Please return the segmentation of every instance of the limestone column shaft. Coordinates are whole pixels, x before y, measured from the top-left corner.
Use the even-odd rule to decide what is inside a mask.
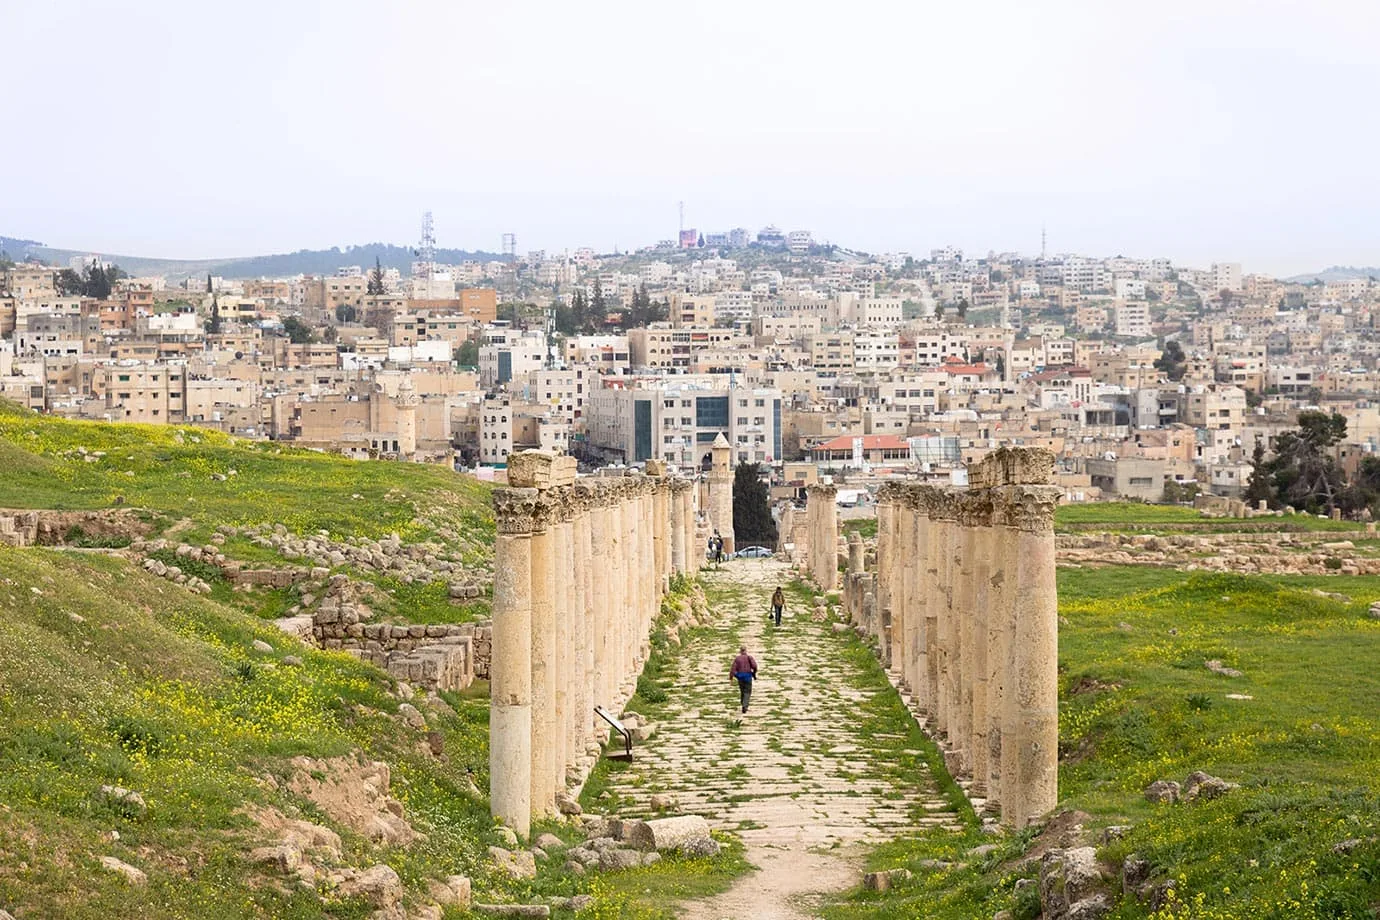
[[[1008,732],[1003,741],[1004,753],[1003,772],[1007,771],[1006,745],[1014,747],[1011,763],[1014,770],[1010,790],[1002,820],[1022,828],[1057,805],[1057,644],[1058,621],[1053,510],[1061,491],[1057,486],[1013,486],[1016,500],[1017,545],[1015,631],[1012,641],[1013,688],[1006,702]]]
[[[1003,737],[1005,700],[1010,682],[1010,663],[1011,641],[1014,634],[1013,604],[1016,531],[1006,525],[1006,501],[998,496],[993,505],[993,514],[989,610],[987,623],[989,639],[988,666],[988,801],[1005,812],[1005,786]]]
[[[992,549],[990,511],[980,510],[978,519],[971,531],[972,585],[971,591],[973,620],[970,634],[972,645],[970,680],[972,688],[970,737],[972,742],[969,747],[974,794],[987,795],[989,763],[988,754],[989,638],[988,619],[991,613],[989,582],[990,564]]]
[[[564,789],[564,778],[570,741],[570,722],[568,717],[570,670],[570,656],[573,637],[571,603],[575,583],[570,535],[571,526],[566,517],[568,512],[564,498],[559,520],[554,529],[553,605],[555,622],[554,669],[554,708],[552,720],[554,744],[553,769],[553,791],[558,792]]]
[[[899,671],[902,684],[913,692],[915,685],[915,663],[910,636],[914,613],[914,598],[920,582],[915,565],[914,529],[912,524],[915,512],[912,502],[907,501],[898,508],[893,524],[897,536],[898,562],[901,568],[899,590],[894,596],[891,608],[892,650],[893,665]]]
[[[892,561],[894,557],[894,536],[892,525],[897,506],[889,487],[884,486],[877,505],[878,529],[876,556],[876,569],[875,608],[886,609],[892,604]],[[876,623],[864,622],[864,628],[875,635]]]
[[[924,587],[925,599],[926,668],[925,677],[927,687],[928,713],[934,732],[939,732],[939,714],[942,703],[941,684],[941,615],[945,602],[945,546],[946,534],[943,520],[937,517],[937,493],[928,490],[924,499],[927,524],[926,572],[928,576]]]
[[[594,493],[589,515],[591,561],[590,570],[591,582],[590,627],[587,638],[590,649],[590,666],[592,697],[586,717],[593,727],[598,717],[592,714],[593,705],[611,707],[615,704],[610,694],[609,679],[611,668],[609,643],[610,623],[610,579],[615,563],[611,562],[607,499],[602,489]]]
[[[523,837],[529,836],[531,824],[532,632],[532,564],[531,531],[537,496],[535,489],[506,489],[496,491],[494,497],[497,525],[491,659],[490,770],[491,811],[493,816]]]
[[[672,572],[683,575],[687,573],[685,511],[684,492],[686,491],[677,480],[673,484],[668,500],[670,539],[670,564]]]
[[[971,496],[959,496],[962,507],[957,536],[956,629],[959,662],[957,690],[957,703],[958,739],[956,745],[961,753],[960,762],[966,773],[972,771],[974,661],[973,652],[975,615],[974,604],[974,568],[973,553],[975,543],[974,526],[970,504]]]
[[[551,519],[550,497],[543,494],[539,520],[531,538],[531,665],[532,673],[531,810],[534,815],[553,814],[555,809],[555,748],[553,722],[556,707],[554,662],[556,639],[553,595],[555,591],[555,523]]]
[[[917,582],[913,588],[910,604],[912,624],[913,657],[912,694],[922,712],[931,713],[933,702],[930,696],[929,678],[930,666],[929,638],[930,582],[929,576],[931,528],[926,507],[923,502],[916,500],[910,514],[910,525],[915,536],[914,567]]]
[[[582,501],[575,503],[570,524],[571,561],[573,581],[573,594],[570,612],[571,646],[568,662],[568,681],[567,720],[570,730],[566,761],[567,767],[574,765],[583,752],[588,736],[590,706],[588,702],[587,683],[589,673],[587,635],[589,571],[588,540],[586,526],[587,511]]]

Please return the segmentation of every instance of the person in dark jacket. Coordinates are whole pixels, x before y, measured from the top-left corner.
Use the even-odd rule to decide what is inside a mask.
[[[781,625],[784,606],[784,596],[782,588],[778,586],[772,596],[771,601],[772,612],[774,619],[774,624],[779,627]]]
[[[731,665],[730,672],[731,679],[737,680],[740,692],[741,713],[747,713],[752,690],[752,685],[757,673],[757,665],[753,657],[748,654],[745,646],[740,646],[740,652],[734,659]]]

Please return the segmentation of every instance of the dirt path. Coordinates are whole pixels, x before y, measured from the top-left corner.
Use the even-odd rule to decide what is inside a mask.
[[[713,599],[724,598],[710,636],[685,647],[669,692],[672,715],[662,718],[656,734],[642,746],[633,769],[618,774],[614,785],[625,815],[649,814],[652,793],[670,794],[681,812],[704,814],[714,827],[735,831],[745,842],[749,861],[759,868],[720,896],[686,905],[683,916],[689,920],[750,916],[764,920],[791,920],[813,916],[820,897],[857,884],[860,860],[867,847],[909,828],[930,824],[956,826],[958,822],[923,770],[906,772],[906,782],[897,781],[895,763],[900,736],[869,733],[873,691],[858,689],[829,624],[815,621],[799,601],[790,604],[780,630],[767,621],[771,590],[791,579],[788,566],[776,560],[739,560],[703,574]],[[748,715],[739,714],[737,686],[728,678],[729,663],[741,642],[757,660],[760,672]]]

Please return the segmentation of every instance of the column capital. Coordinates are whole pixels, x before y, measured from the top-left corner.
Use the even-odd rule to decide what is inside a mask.
[[[539,491],[535,488],[509,488],[494,489],[492,498],[497,532],[503,534],[528,534],[538,527],[537,520],[541,513],[539,509],[542,504]]]
[[[904,497],[907,491],[907,486],[899,482],[886,482],[879,487],[876,493],[876,502],[879,507],[884,504],[890,504],[897,502],[904,501]]]
[[[992,525],[994,516],[993,511],[995,502],[990,489],[978,489],[958,494],[956,497],[959,508],[957,518],[962,525],[970,527],[987,527]]]
[[[816,484],[807,487],[807,496],[810,497],[818,496],[822,499],[834,499],[837,494],[837,487],[832,484]]]
[[[1061,487],[1050,485],[1018,485],[1005,487],[995,490],[994,507],[1000,506],[1000,514],[994,514],[994,518],[999,517],[1005,524],[1023,532],[1043,534],[1052,534],[1054,527],[1054,511],[1064,491]]]

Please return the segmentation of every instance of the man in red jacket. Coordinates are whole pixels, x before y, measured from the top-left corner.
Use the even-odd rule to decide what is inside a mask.
[[[747,713],[752,689],[752,685],[757,673],[757,665],[753,657],[748,654],[745,646],[740,646],[740,653],[734,658],[730,670],[730,677],[737,680],[739,685],[741,706],[742,713]]]

